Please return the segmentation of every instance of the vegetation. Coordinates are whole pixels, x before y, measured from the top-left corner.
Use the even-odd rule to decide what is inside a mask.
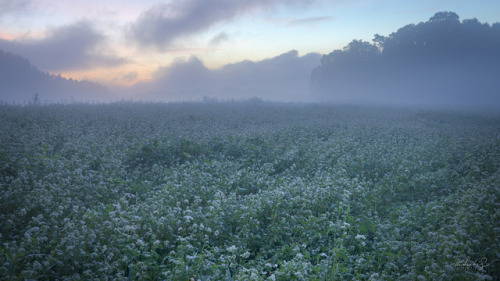
[[[90,105],[0,106],[0,280],[202,280],[491,280],[500,278],[500,115],[493,113],[343,106],[254,103],[213,103],[158,104],[119,103],[104,105]]]
[[[341,50],[336,50],[322,57],[320,66],[314,69],[311,76],[310,87],[317,97],[329,100],[346,101],[411,104],[434,104],[462,106],[493,107],[500,103],[500,99],[497,94],[500,90],[500,84],[496,78],[500,72],[500,23],[481,23],[476,19],[467,19],[460,21],[458,15],[452,12],[438,12],[426,22],[407,25],[386,36],[375,35],[372,43],[354,40]]]
[[[107,88],[97,83],[86,80],[79,81],[62,77],[60,74],[56,75],[45,72],[40,70],[27,59],[0,49],[0,101],[11,103],[16,102],[19,104],[25,104],[32,101],[36,103],[61,102],[73,102],[84,97],[88,100],[104,100],[109,99],[110,94]],[[66,94],[71,92],[71,95]]]

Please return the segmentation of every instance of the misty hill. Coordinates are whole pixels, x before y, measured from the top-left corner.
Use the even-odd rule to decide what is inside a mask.
[[[67,102],[74,99],[78,101],[83,100],[87,101],[92,100],[101,100],[109,95],[108,91],[103,85],[88,81],[80,81],[68,79],[41,71],[35,66],[30,63],[26,58],[7,52],[0,50],[0,100],[7,102],[25,102],[32,101],[37,93],[40,101]]]
[[[476,19],[459,20],[459,16],[452,12],[438,12],[426,22],[406,25],[388,36],[375,35],[372,43],[354,40],[341,50],[336,50],[322,57],[320,66],[313,71],[310,82],[311,90],[316,97],[325,100],[352,102],[406,103],[415,104],[500,107],[500,22],[492,25],[481,23]]]

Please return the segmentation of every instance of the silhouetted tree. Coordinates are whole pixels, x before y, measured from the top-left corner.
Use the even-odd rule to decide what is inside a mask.
[[[80,81],[63,78],[60,74],[56,76],[39,70],[26,59],[20,56],[16,55],[0,50],[0,99],[9,102],[13,101],[24,102],[32,102],[39,103],[46,100],[59,101],[68,101],[71,96],[77,96],[81,100],[87,100],[104,98],[109,94],[107,89],[102,85],[88,81]],[[37,94],[33,98],[33,93]]]
[[[313,71],[310,84],[313,92],[324,98],[344,99],[353,101],[368,100],[413,102],[446,103],[460,102],[467,103],[495,101],[500,102],[500,27],[498,23],[492,25],[480,23],[476,18],[459,22],[459,16],[452,12],[438,12],[427,21],[417,24],[409,24],[386,36],[375,34],[373,44],[354,40],[342,50],[336,50],[322,58],[320,66]]]

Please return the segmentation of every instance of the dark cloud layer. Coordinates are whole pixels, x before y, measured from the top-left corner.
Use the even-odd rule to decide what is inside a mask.
[[[228,34],[225,32],[220,32],[220,33],[213,37],[210,41],[210,45],[214,46],[218,45],[223,42],[228,40],[229,38]]]
[[[123,63],[127,60],[121,58],[99,54],[95,49],[105,43],[105,37],[94,29],[90,23],[86,22],[79,22],[74,24],[56,28],[50,31],[47,36],[41,39],[20,39],[12,41],[6,40],[0,40],[0,48],[21,55],[30,59],[30,61],[42,69],[48,71],[60,71],[76,69],[87,69],[102,66],[115,66]]]
[[[23,11],[30,6],[31,2],[30,0],[0,0],[0,16],[10,13]]]
[[[171,44],[175,39],[186,36],[195,34],[206,30],[220,22],[230,20],[239,15],[261,9],[265,9],[280,5],[287,5],[308,4],[314,0],[209,0],[186,0],[184,1],[176,0],[171,3],[167,4],[156,5],[142,14],[136,22],[130,26],[129,34],[140,46],[153,46],[161,49]]]
[[[137,85],[132,90],[137,93],[144,93],[143,98],[168,101],[177,100],[199,100],[205,97],[215,97],[225,99],[236,99],[258,97],[268,100],[287,101],[303,101],[308,99],[308,83],[310,72],[319,63],[320,55],[315,53],[299,56],[297,51],[291,51],[269,59],[255,62],[245,61],[226,65],[219,69],[211,70],[204,66],[203,62],[196,57],[192,57],[186,61],[178,61],[171,66],[158,69],[154,75],[153,81]]]

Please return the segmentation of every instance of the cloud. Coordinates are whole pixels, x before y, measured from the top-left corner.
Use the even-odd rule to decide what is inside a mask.
[[[223,42],[228,40],[229,38],[227,33],[225,32],[220,32],[220,33],[212,38],[209,43],[210,43],[210,45],[214,46],[218,45]]]
[[[268,9],[280,5],[307,5],[315,0],[205,0],[175,0],[168,4],[157,5],[146,11],[139,17],[137,21],[130,26],[128,30],[129,35],[141,46],[152,46],[161,49],[172,44],[175,39],[199,33],[208,29],[214,25],[220,22],[231,20],[240,15],[261,9]]]
[[[288,22],[288,26],[294,26],[301,25],[312,24],[320,22],[329,21],[334,19],[334,17],[328,16],[323,16],[321,17],[313,17],[309,18],[299,19],[292,20]]]
[[[22,11],[26,9],[30,6],[31,2],[30,0],[0,0],[0,16],[6,14],[15,12]]]
[[[95,67],[108,66],[117,66],[127,61],[112,55],[106,55],[99,53],[98,48],[104,45],[105,41],[105,37],[93,28],[90,23],[82,21],[77,23],[60,27],[50,30],[44,38],[38,39],[29,39],[23,38],[15,40],[0,40],[0,48],[23,56],[29,58],[31,62],[41,69],[48,71],[60,71],[76,69],[87,69]]]
[[[131,72],[130,72],[122,76],[120,80],[128,83],[132,82],[136,80],[138,76],[138,73],[135,71]]]
[[[303,101],[308,99],[308,83],[311,70],[319,64],[321,56],[315,52],[300,57],[297,51],[293,50],[275,57],[259,61],[244,61],[232,64],[228,64],[218,69],[208,69],[199,58],[193,56],[188,60],[180,60],[168,67],[159,68],[153,75],[153,81],[136,85],[133,89],[136,93],[147,93],[143,98],[168,101],[177,100],[199,100],[206,96],[224,99],[237,99],[255,97],[260,97],[267,100],[288,101]]]

